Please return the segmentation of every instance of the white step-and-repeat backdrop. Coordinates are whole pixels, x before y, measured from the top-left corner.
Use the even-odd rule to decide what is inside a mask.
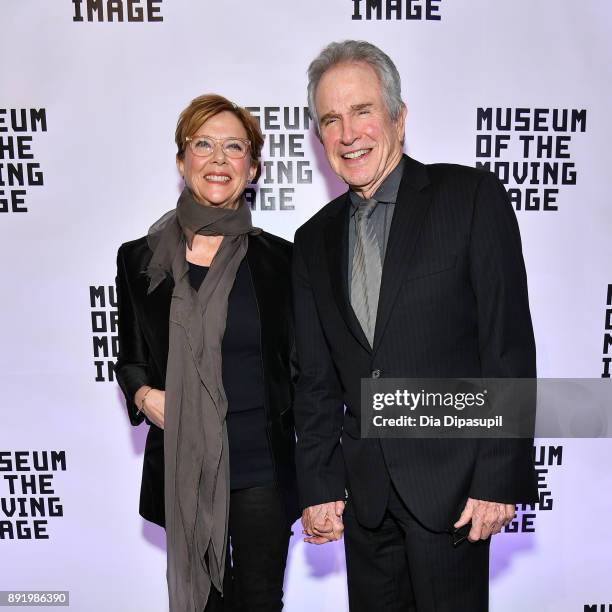
[[[295,229],[344,188],[329,171],[305,110],[306,65],[327,42],[349,38],[366,39],[382,47],[398,64],[408,110],[406,152],[424,162],[443,161],[490,167],[506,182],[521,226],[541,377],[609,377],[612,370],[612,212],[610,196],[612,119],[612,5],[604,0],[505,0],[250,0],[1,0],[0,11],[0,258],[2,262],[0,338],[0,590],[68,590],[74,611],[164,612],[166,604],[164,531],[140,519],[137,509],[146,426],[130,427],[113,371],[117,340],[114,282],[116,249],[123,242],[143,235],[152,221],[174,206],[181,187],[175,165],[173,135],[178,113],[195,95],[216,91],[253,110],[266,135],[262,176],[250,192],[255,224],[292,240]],[[491,568],[491,609],[495,612],[612,611],[611,440],[537,440],[534,450],[540,477],[540,504],[518,509],[516,520],[494,540]],[[347,610],[343,545],[316,547],[302,543],[298,530],[291,543],[286,582],[287,611]]]

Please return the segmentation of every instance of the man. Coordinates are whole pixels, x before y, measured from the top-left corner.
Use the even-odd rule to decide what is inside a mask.
[[[488,559],[490,535],[497,533],[514,517],[515,503],[534,502],[537,495],[531,440],[360,439],[360,378],[535,377],[535,351],[519,232],[514,213],[501,184],[490,172],[448,164],[424,165],[402,154],[406,108],[401,99],[400,77],[391,59],[375,46],[360,40],[329,44],[309,66],[309,107],[331,168],[349,186],[349,192],[330,202],[296,232],[294,251],[294,290],[298,368],[295,405],[298,473],[306,541],[319,544],[345,536],[350,610],[359,611],[400,610],[474,612],[488,609]],[[453,546],[461,527],[469,540]]]

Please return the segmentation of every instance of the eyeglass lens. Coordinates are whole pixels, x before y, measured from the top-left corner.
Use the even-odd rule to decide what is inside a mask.
[[[241,158],[246,155],[248,147],[246,143],[241,140],[228,138],[220,142],[224,154],[231,158]],[[215,149],[216,143],[214,139],[206,137],[194,137],[190,142],[193,153],[200,156],[208,156],[213,154]]]

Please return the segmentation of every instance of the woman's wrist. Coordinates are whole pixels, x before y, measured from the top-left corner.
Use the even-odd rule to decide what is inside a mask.
[[[153,389],[153,387],[146,385],[141,387],[140,387],[135,396],[135,404],[137,408],[136,416],[141,413],[146,416],[145,405],[145,401],[147,396]]]

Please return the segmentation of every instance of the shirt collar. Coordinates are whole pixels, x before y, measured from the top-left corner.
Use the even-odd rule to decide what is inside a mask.
[[[396,201],[403,172],[404,160],[403,155],[396,166],[383,181],[372,197],[381,203],[395,203]],[[354,213],[360,203],[365,200],[352,190],[350,190],[349,195]]]

